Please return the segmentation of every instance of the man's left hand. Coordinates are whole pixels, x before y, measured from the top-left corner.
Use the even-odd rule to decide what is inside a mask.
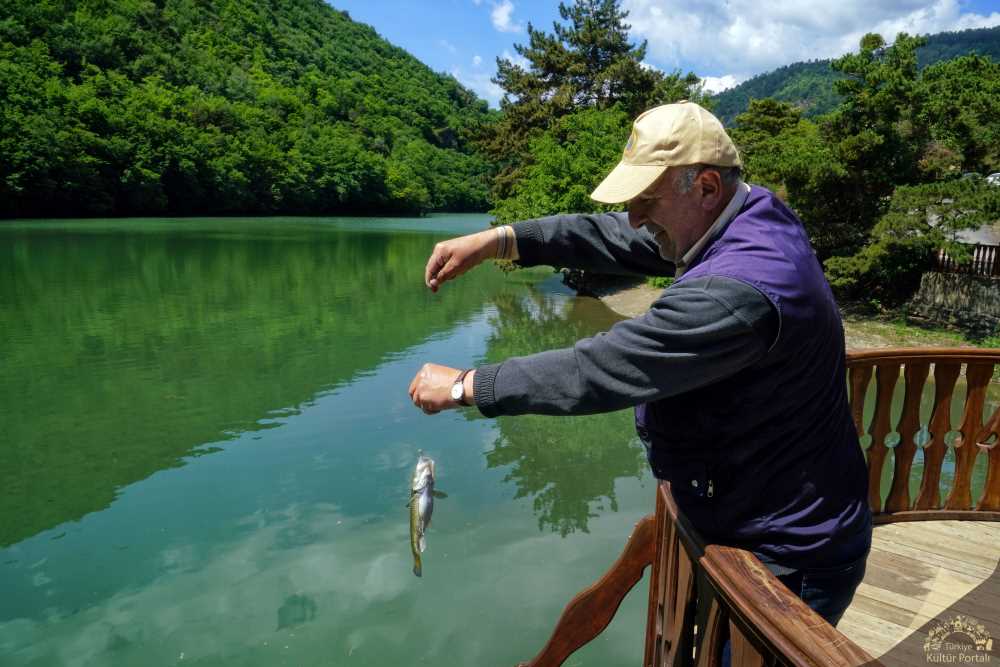
[[[451,389],[462,370],[431,363],[425,363],[409,385],[409,395],[413,403],[427,414],[436,414],[442,410],[461,407],[459,403],[451,399]]]

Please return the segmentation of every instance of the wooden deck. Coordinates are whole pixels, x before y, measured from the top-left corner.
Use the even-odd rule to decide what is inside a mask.
[[[928,632],[938,624],[950,621],[957,614],[972,616],[989,627],[1000,627],[1000,522],[972,521],[915,521],[876,526],[865,578],[837,629],[887,666],[927,664],[924,642]]]

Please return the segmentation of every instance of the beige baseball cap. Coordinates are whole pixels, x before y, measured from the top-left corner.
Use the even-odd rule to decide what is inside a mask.
[[[634,198],[655,182],[668,167],[698,164],[705,164],[725,167],[742,166],[737,149],[717,118],[701,106],[686,100],[656,107],[641,114],[635,121],[621,161],[591,194],[591,198],[601,203],[621,203]]]

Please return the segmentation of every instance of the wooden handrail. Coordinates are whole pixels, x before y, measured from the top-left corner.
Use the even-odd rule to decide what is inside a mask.
[[[706,631],[699,637],[692,626],[678,633],[669,621],[658,628],[648,626],[644,667],[684,664],[716,664],[727,637],[732,643],[732,666],[782,664],[797,667],[849,667],[880,664],[867,653],[840,633],[790,591],[751,553],[741,549],[705,543],[677,507],[667,482],[660,482],[657,494],[657,521],[670,525],[665,531],[684,553],[693,570],[693,576],[703,575],[709,587],[697,601],[691,586],[682,592],[690,598],[680,605],[676,600],[650,598],[650,609],[683,607],[690,603],[708,608]],[[664,639],[688,647],[685,656],[660,648]],[[655,569],[650,591],[672,589],[658,581]],[[659,546],[665,552],[675,551],[675,545],[664,543]],[[673,629],[675,637],[665,637],[662,628]],[[685,641],[677,642],[677,637],[684,637]],[[679,592],[685,587],[674,587]]]
[[[655,549],[653,515],[646,515],[635,527],[619,559],[599,580],[576,596],[567,604],[548,642],[532,660],[526,663],[519,663],[519,667],[555,667],[562,664],[571,654],[601,633],[611,621],[625,596],[641,578],[644,570],[653,560]]]
[[[930,362],[947,360],[967,363],[971,361],[990,360],[996,361],[1000,360],[1000,349],[960,347],[922,347],[920,348],[893,348],[859,349],[848,350],[846,362],[848,368],[874,361],[899,361],[903,362],[920,359]]]
[[[668,665],[718,665],[725,641],[732,641],[732,667],[781,663],[793,667],[851,667],[880,664],[827,623],[781,583],[752,553],[736,548],[705,544],[677,507],[666,481],[657,487],[657,511],[638,522],[621,556],[602,578],[573,598],[564,610],[547,644],[532,660],[517,667],[558,667],[574,652],[606,628],[627,593],[640,580],[644,569],[652,563],[644,667],[662,667]],[[708,607],[704,631],[695,631],[695,604]],[[706,599],[697,599],[695,579],[704,575],[709,585]]]
[[[750,551],[710,544],[700,564],[716,594],[724,600],[731,625],[730,634],[740,633],[749,645],[743,653],[752,653],[741,662],[733,661],[732,665],[763,664],[770,658],[785,664],[821,667],[850,667],[878,664],[872,657],[834,628],[786,587]]]

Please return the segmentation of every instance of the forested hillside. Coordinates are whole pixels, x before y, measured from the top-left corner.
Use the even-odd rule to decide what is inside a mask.
[[[756,76],[731,89],[722,92],[712,98],[715,113],[728,125],[732,124],[736,116],[747,109],[751,99],[771,98],[791,103],[802,110],[805,116],[812,117],[832,111],[844,99],[834,91],[834,81],[845,77],[831,68],[831,59],[795,63]],[[1000,26],[995,27],[943,33],[928,36],[926,44],[917,50],[917,61],[919,68],[963,55],[976,53],[1000,62]]]
[[[450,77],[436,74],[409,54],[381,39],[371,28],[316,0],[1,0],[0,17],[0,216],[290,213],[421,212],[427,210],[482,210],[487,206],[488,164],[470,145],[490,116],[487,105]]]

